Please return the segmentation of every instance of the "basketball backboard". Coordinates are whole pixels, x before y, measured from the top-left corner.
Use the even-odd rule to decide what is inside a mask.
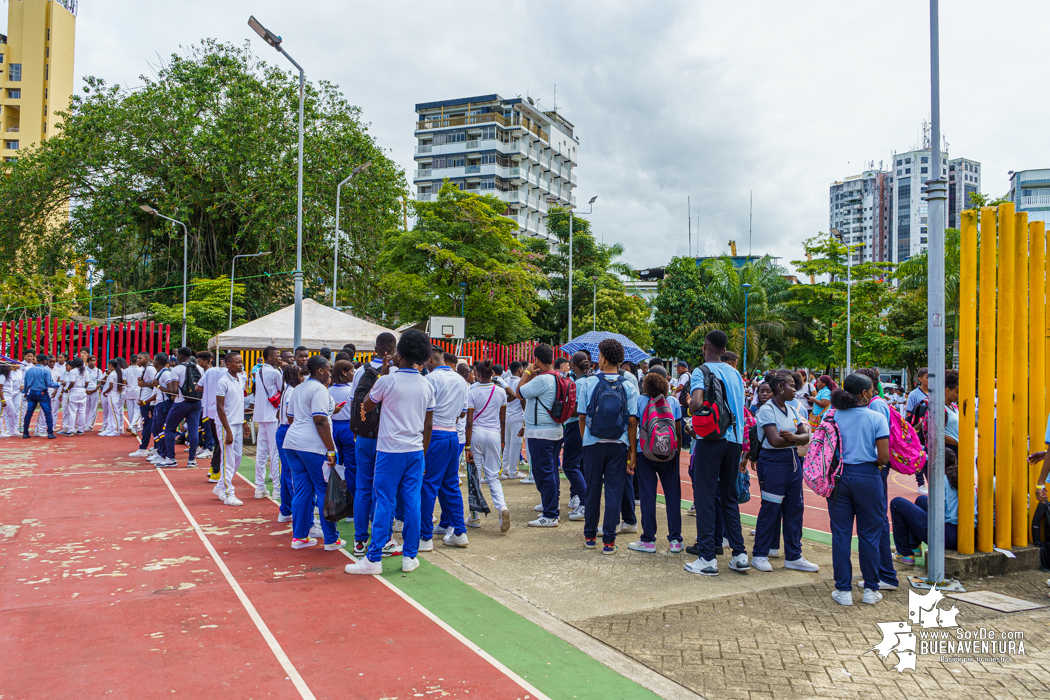
[[[428,334],[431,338],[438,339],[464,339],[465,335],[465,319],[461,317],[453,317],[431,316],[428,323]]]

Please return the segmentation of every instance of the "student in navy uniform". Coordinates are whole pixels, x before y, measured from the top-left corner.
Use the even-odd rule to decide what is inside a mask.
[[[435,403],[434,389],[415,367],[425,364],[431,353],[431,346],[426,336],[418,330],[411,329],[404,332],[397,344],[397,371],[378,378],[361,408],[362,417],[379,404],[383,406],[376,445],[374,487],[376,503],[373,521],[373,536],[366,557],[346,566],[345,571],[351,574],[382,574],[382,543],[390,538],[396,494],[401,494],[405,509],[402,572],[411,572],[419,566],[417,556],[420,534],[420,493],[425,465],[425,453],[430,443]]]
[[[832,554],[836,589],[831,598],[842,605],[853,605],[852,590],[851,546],[855,520],[858,540],[860,568],[864,578],[863,603],[874,604],[882,599],[879,581],[879,544],[886,517],[887,506],[882,486],[881,472],[889,462],[889,425],[884,415],[867,407],[876,390],[871,379],[855,372],[846,378],[841,388],[832,393],[831,405],[835,410],[834,418],[840,435],[842,470],[831,496],[827,500],[832,532]]]
[[[284,366],[281,405],[279,416],[279,424],[276,434],[276,440],[281,463],[280,496],[281,494],[278,522],[292,522],[293,518],[291,508],[294,495],[294,487],[290,463],[284,448],[286,434],[294,418],[291,412],[291,400],[294,389],[301,384],[302,378],[298,365],[292,362]],[[348,481],[347,488],[350,493],[352,482]],[[357,484],[352,484],[355,489]]]
[[[540,492],[543,511],[540,517],[527,524],[533,527],[559,527],[559,483],[556,460],[556,448],[563,438],[563,428],[551,416],[548,411],[557,397],[557,386],[553,371],[554,352],[552,347],[541,342],[533,350],[534,361],[527,367],[516,389],[517,398],[527,401],[524,413],[525,429],[531,476]]]
[[[46,364],[48,358],[46,354],[35,355],[36,365],[27,369],[24,376],[22,390],[26,400],[26,406],[22,437],[27,440],[31,437],[29,429],[33,413],[38,405],[46,423],[48,439],[55,439],[55,435],[51,405],[50,390],[60,388]]]
[[[915,553],[923,542],[928,542],[928,513],[929,507],[927,495],[918,495],[914,503],[903,497],[895,497],[890,504],[890,511],[893,523],[893,532],[896,549],[895,561],[906,566],[915,566]],[[945,473],[944,544],[945,549],[953,550],[957,549],[958,537],[958,508],[959,504],[957,456],[955,452],[945,449],[944,469]],[[974,513],[966,521],[973,522]]]
[[[879,546],[879,572],[880,590],[895,589],[899,588],[899,580],[893,563],[894,559],[890,541],[890,534],[889,519],[884,519]],[[884,416],[889,424],[892,419],[892,414],[895,410],[885,399],[875,394],[871,398],[868,404],[868,408]],[[874,387],[878,386],[879,374],[874,368],[861,368],[856,371],[870,379]],[[880,474],[884,500],[888,503],[888,487],[889,469],[880,469]]]
[[[339,464],[344,468],[344,478],[348,486],[348,495],[352,517],[356,490],[356,460],[354,435],[350,428],[353,395],[350,388],[354,372],[353,364],[348,360],[337,360],[333,366],[331,378],[333,383],[328,389],[337,409],[332,417],[333,425],[333,440],[337,451]]]
[[[587,484],[582,470],[583,450],[583,440],[579,427],[579,415],[577,410],[563,425],[563,449],[562,468],[570,484],[569,521],[580,521],[585,519]],[[591,366],[587,354],[581,351],[574,354],[571,360],[571,371],[568,377],[578,384],[581,379],[591,375]]]
[[[434,345],[427,363],[429,372],[426,378],[432,387],[435,395],[431,438],[425,456],[425,467],[421,491],[419,551],[433,551],[433,518],[436,498],[441,507],[441,520],[446,526],[441,530],[445,546],[467,547],[469,543],[466,533],[462,495],[459,488],[458,470],[461,450],[458,435],[458,424],[465,414],[464,407],[469,386],[460,374],[452,370],[451,365],[457,362],[456,356]]]
[[[639,397],[634,384],[620,375],[618,369],[624,358],[622,343],[613,339],[604,339],[599,345],[599,373],[580,379],[577,383],[577,409],[583,448],[583,469],[587,477],[585,510],[584,543],[586,548],[595,548],[603,488],[606,497],[602,527],[603,554],[611,555],[617,552],[616,538],[623,502],[624,489],[635,470],[638,420],[633,413]],[[592,429],[600,431],[612,429],[608,434],[599,433],[599,438],[592,435]],[[619,406],[618,413],[614,413],[614,404]]]
[[[716,507],[720,507],[725,534],[732,551],[729,569],[746,573],[750,568],[741,530],[739,507],[736,501],[736,483],[745,428],[743,380],[738,371],[721,360],[728,340],[724,332],[716,330],[707,334],[703,346],[704,366],[723,383],[728,407],[734,419],[723,438],[717,441],[698,438],[693,441],[692,467],[694,503],[696,508],[698,560],[685,565],[685,569],[691,573],[713,576],[719,574],[715,549],[721,543],[716,540]],[[694,416],[701,411],[704,399],[705,381],[702,367],[695,367],[690,378],[691,401],[690,410]],[[716,505],[716,493],[721,503]]]
[[[146,365],[142,375],[138,380],[140,391],[139,398],[142,421],[142,436],[138,449],[128,456],[133,457],[149,457],[156,452],[156,448],[150,448],[150,440],[155,437],[155,421],[157,384],[156,379],[159,369],[167,364],[167,355],[159,352],[152,362]]]
[[[165,444],[166,460],[157,466],[170,467],[176,466],[175,449],[176,428],[185,419],[189,446],[187,467],[196,468],[196,454],[199,441],[199,430],[201,414],[201,397],[186,396],[181,387],[187,379],[191,379],[192,392],[197,393],[196,386],[202,375],[196,363],[195,355],[192,349],[184,346],[178,349],[178,363],[167,377],[167,388],[172,397],[172,403],[165,418]],[[190,370],[199,374],[195,378],[187,375]]]
[[[670,388],[664,367],[655,367],[647,372],[641,383],[642,393],[635,402],[634,413],[640,425],[649,402],[663,396],[675,420],[675,432],[678,437],[678,450],[670,461],[655,461],[648,459],[640,448],[641,430],[639,432],[636,473],[638,477],[642,531],[641,540],[629,544],[628,549],[648,553],[656,553],[655,537],[657,530],[656,506],[657,500],[657,480],[662,485],[667,519],[669,548],[670,553],[681,553],[684,549],[682,534],[680,458],[682,427],[681,406],[676,396],[669,396]]]

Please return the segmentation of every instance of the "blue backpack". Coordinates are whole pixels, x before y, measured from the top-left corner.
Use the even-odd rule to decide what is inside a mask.
[[[602,440],[619,440],[626,431],[630,414],[628,403],[627,392],[624,386],[626,380],[620,375],[611,381],[600,374],[590,398],[586,412],[588,429],[592,437]]]

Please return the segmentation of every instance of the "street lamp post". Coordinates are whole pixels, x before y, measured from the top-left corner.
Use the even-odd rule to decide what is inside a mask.
[[[299,72],[299,116],[298,161],[297,211],[296,269],[293,274],[294,286],[293,347],[301,346],[303,281],[302,260],[303,193],[303,153],[304,131],[304,70],[282,47],[282,37],[273,33],[261,25],[254,17],[250,16],[248,23],[251,28],[271,46],[284,55]]]
[[[265,251],[252,254],[241,254],[233,256],[231,265],[230,288],[230,304],[229,315],[228,330],[232,330],[233,298],[234,300],[234,284],[236,259],[241,258],[249,258],[263,256],[271,254],[271,251]]]
[[[743,375],[747,377],[747,361],[748,347],[747,336],[748,314],[748,300],[749,292],[752,287],[750,283],[742,283],[745,295],[745,303],[743,349]]]
[[[188,277],[188,230],[186,224],[175,219],[162,215],[152,207],[148,205],[140,205],[140,209],[147,213],[181,225],[184,232],[184,259],[183,282],[182,345],[185,346],[187,341],[187,299]]]
[[[571,202],[568,211],[570,217],[569,236],[568,288],[568,340],[573,339],[572,330],[572,305],[573,283],[573,227],[575,211],[571,207]],[[596,195],[589,200],[589,208],[588,215],[593,214],[593,204],[597,198]],[[547,203],[557,204],[559,198],[552,196],[547,196]]]
[[[592,322],[592,331],[596,331],[596,289],[597,281],[601,278],[597,274],[591,277],[593,284],[593,299]]]
[[[467,286],[467,282],[462,282],[459,284],[461,291],[461,317],[465,318],[465,294]]]
[[[846,246],[847,266],[847,325],[846,348],[846,377],[852,372],[851,356],[851,265],[852,256],[850,246],[845,240],[843,234],[833,227],[831,230],[832,235],[837,238]]]
[[[349,176],[339,183],[337,187],[337,199],[336,210],[335,233],[333,276],[332,308],[337,309],[338,260],[339,254],[339,246],[341,234],[339,226],[340,210],[340,203],[341,187],[349,182],[357,175],[365,170],[371,165],[371,160],[354,169]]]
[[[89,319],[93,319],[93,282],[94,270],[93,266],[98,262],[92,258],[87,258],[88,270],[89,302]],[[89,333],[89,352],[94,353],[93,343],[93,339]]]

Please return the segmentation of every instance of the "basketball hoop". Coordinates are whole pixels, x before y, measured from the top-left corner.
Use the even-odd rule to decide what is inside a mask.
[[[447,332],[443,334],[445,339],[450,341],[453,337],[453,333],[451,332]]]

